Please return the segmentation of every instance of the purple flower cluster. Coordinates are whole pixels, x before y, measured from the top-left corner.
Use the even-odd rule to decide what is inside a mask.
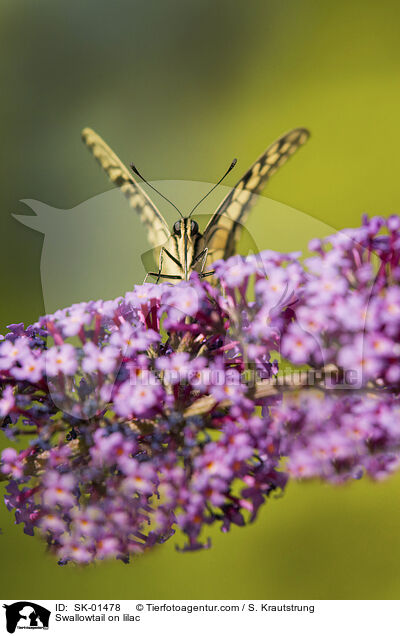
[[[400,217],[364,219],[362,227],[344,231],[309,245],[315,255],[300,263],[299,254],[282,254],[270,251],[246,258],[238,256],[215,263],[215,285],[193,274],[191,280],[173,286],[144,284],[116,300],[81,303],[45,316],[25,330],[22,324],[12,325],[0,344],[0,415],[3,433],[24,449],[6,448],[1,455],[0,478],[7,481],[5,502],[27,534],[40,533],[61,564],[70,561],[81,563],[112,557],[127,561],[131,556],[166,540],[178,529],[187,537],[183,550],[209,547],[206,527],[219,522],[222,530],[254,520],[260,507],[275,490],[284,488],[289,478],[320,478],[336,482],[359,477],[365,472],[379,480],[394,471],[400,461]]]

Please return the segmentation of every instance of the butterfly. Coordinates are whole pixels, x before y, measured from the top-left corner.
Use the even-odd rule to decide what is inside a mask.
[[[277,139],[253,164],[219,205],[201,234],[197,221],[191,218],[195,209],[223,180],[236,164],[235,158],[228,169],[215,186],[198,202],[187,216],[182,215],[179,209],[166,197],[144,179],[132,163],[130,171],[99,135],[90,128],[85,128],[82,132],[82,138],[110,179],[125,195],[130,205],[138,214],[147,231],[148,240],[154,251],[159,264],[157,272],[149,272],[146,276],[154,276],[157,281],[164,280],[173,283],[183,280],[188,280],[192,271],[197,271],[202,278],[210,276],[215,272],[207,268],[214,262],[220,259],[226,259],[233,255],[243,226],[256,199],[256,195],[262,191],[267,181],[309,137],[309,131],[304,128],[296,128]],[[173,206],[180,215],[171,230],[159,210],[135,178],[134,174],[139,177]]]

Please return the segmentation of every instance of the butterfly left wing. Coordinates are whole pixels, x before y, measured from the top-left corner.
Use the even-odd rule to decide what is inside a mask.
[[[100,136],[96,132],[89,128],[85,128],[82,132],[82,138],[85,143],[113,183],[120,188],[127,199],[131,207],[136,211],[146,228],[148,239],[153,248],[158,254],[159,250],[159,246],[166,242],[170,237],[170,232],[167,223],[155,205],[136,181],[131,173],[128,169]]]
[[[255,162],[221,203],[205,228],[203,235],[204,245],[208,248],[207,267],[213,262],[220,259],[226,259],[233,255],[243,226],[256,199],[256,195],[261,192],[267,181],[289,158],[294,152],[306,142],[309,137],[309,131],[304,128],[296,128],[287,133],[274,142]]]

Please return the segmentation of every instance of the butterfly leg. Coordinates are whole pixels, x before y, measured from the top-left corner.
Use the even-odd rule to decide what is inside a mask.
[[[146,277],[147,279],[147,276],[153,276],[157,278],[157,281],[158,283],[160,278],[178,280],[182,280],[182,277],[180,276],[174,275],[164,274],[157,272],[148,272]]]
[[[201,260],[202,260],[200,272],[200,276],[204,275],[203,274],[204,269],[206,261],[208,254],[208,247],[207,247],[199,253],[192,263],[192,267],[193,267]]]
[[[213,270],[208,272],[202,273],[200,274],[201,278],[203,278],[211,276],[215,274],[215,270]]]
[[[202,258],[201,270],[200,274],[201,273],[203,272],[206,260],[208,253],[208,247],[207,247],[199,253],[193,261],[192,263],[192,267],[194,267]]]
[[[214,270],[213,270],[209,272],[204,272],[204,268],[206,263],[206,261],[208,254],[208,247],[207,247],[201,252],[200,252],[194,261],[193,264],[194,266],[201,258],[202,260],[200,274],[199,274],[201,278],[205,278],[206,277],[211,276],[214,274]]]
[[[159,261],[159,268],[158,272],[147,272],[144,282],[146,282],[148,276],[153,276],[157,279],[156,282],[157,284],[161,278],[165,279],[176,280],[180,280],[183,278],[179,275],[162,274],[162,269],[164,256],[164,252],[174,261],[179,265],[179,261],[178,261],[163,247],[161,247]]]
[[[159,261],[159,269],[157,278],[156,283],[158,284],[161,275],[163,263],[163,259],[164,249],[162,246],[160,250]]]
[[[147,272],[144,280],[143,283],[144,284],[146,283],[147,279],[149,276],[153,276],[157,278],[157,284],[159,281],[160,276],[161,278],[162,266],[162,249],[164,248],[161,248],[159,262],[159,270],[157,273],[153,272]]]
[[[153,276],[157,278],[156,284],[157,283],[158,283],[160,278],[162,277],[163,256],[164,249],[162,246],[160,250],[159,261],[159,268],[158,273],[152,272],[148,272],[146,275],[144,282],[146,282],[148,276]]]
[[[146,283],[149,276],[152,276],[156,278],[158,283],[160,278],[177,279],[181,279],[181,277],[171,275],[163,274],[159,272],[147,272],[144,280],[143,283],[144,284]]]

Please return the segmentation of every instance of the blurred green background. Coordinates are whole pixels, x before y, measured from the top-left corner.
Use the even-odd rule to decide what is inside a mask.
[[[46,0],[0,0],[0,57],[2,142],[0,148],[2,179],[0,214],[2,245],[0,332],[11,322],[32,323],[44,310],[39,263],[44,236],[17,223],[10,213],[30,213],[20,199],[34,198],[66,210],[107,189],[106,179],[80,142],[80,128],[89,125],[99,131],[125,161],[134,160],[148,178],[214,182],[235,155],[241,161],[235,175],[228,175],[230,185],[275,137],[295,126],[307,126],[313,134],[306,147],[269,183],[268,196],[301,211],[317,222],[336,228],[358,224],[361,213],[380,214],[399,213],[400,6],[396,0],[339,0],[323,3],[311,0],[191,0],[147,1],[127,0],[56,3]],[[25,536],[2,505],[0,549],[2,568],[0,596],[4,598],[213,598],[385,598],[400,597],[400,531],[399,476],[382,483],[358,482],[340,488],[319,484],[291,484],[283,498],[268,502],[255,525],[223,535],[214,530],[212,550],[194,554],[176,554],[175,539],[126,566],[117,561],[84,568],[58,567],[39,540]],[[289,235],[303,245],[308,235],[301,214],[292,226],[255,210],[247,226],[262,248],[281,248],[279,236]],[[76,245],[70,255],[75,264],[80,252]]]

